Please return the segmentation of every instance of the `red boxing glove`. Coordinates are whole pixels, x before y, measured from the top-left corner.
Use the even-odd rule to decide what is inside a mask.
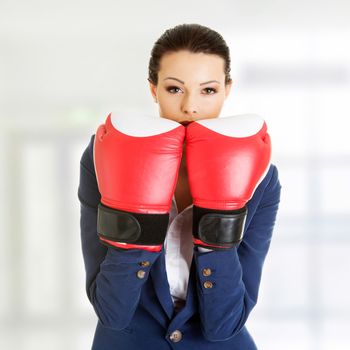
[[[186,160],[188,172],[189,185],[193,200],[193,235],[194,245],[215,250],[226,249],[236,246],[243,239],[243,232],[247,211],[246,203],[252,197],[255,190],[266,174],[269,168],[271,155],[271,144],[265,121],[257,115],[248,114],[229,117],[201,120],[188,124],[186,132]]]
[[[115,248],[128,249],[134,248],[152,251],[160,251],[166,235],[172,198],[177,181],[182,154],[182,148],[185,135],[185,127],[174,121],[162,118],[136,115],[124,115],[112,113],[107,116],[106,122],[98,127],[95,138],[94,147],[94,162],[98,186],[101,194],[101,202],[98,207],[97,230],[101,243]]]

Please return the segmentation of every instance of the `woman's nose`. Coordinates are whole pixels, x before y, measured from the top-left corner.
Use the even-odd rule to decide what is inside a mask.
[[[192,98],[188,97],[184,99],[182,109],[183,112],[187,117],[191,118],[195,117],[198,113],[198,108],[197,108],[195,100]]]
[[[192,109],[187,110],[185,109],[184,111],[185,115],[186,115],[190,118],[194,118],[197,114],[197,111],[195,110],[190,110]]]

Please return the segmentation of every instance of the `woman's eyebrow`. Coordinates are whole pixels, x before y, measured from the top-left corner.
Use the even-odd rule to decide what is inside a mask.
[[[184,81],[181,80],[173,77],[168,77],[162,80],[165,80],[170,79],[175,80],[181,83],[181,84],[185,84]],[[204,82],[199,85],[204,85],[210,83],[215,82],[219,84],[220,84],[220,82],[216,80],[209,80],[211,81]]]

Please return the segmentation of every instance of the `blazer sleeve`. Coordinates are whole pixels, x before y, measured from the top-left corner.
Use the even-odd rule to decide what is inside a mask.
[[[233,337],[241,331],[245,324],[252,309],[256,305],[264,260],[268,252],[280,200],[281,186],[279,181],[277,167],[271,163],[270,170],[266,176],[265,186],[262,191],[261,199],[256,210],[246,228],[243,239],[238,247],[223,251],[201,252],[194,248],[194,256],[196,264],[197,278],[197,291],[202,332],[204,337],[209,341],[223,341]],[[203,269],[211,269],[211,276],[204,276]],[[210,281],[209,287],[206,281]]]
[[[100,242],[97,233],[97,207],[101,198],[98,188],[93,160],[93,145],[95,135],[91,135],[91,139],[80,160],[80,177],[78,191],[78,196],[80,203],[80,230],[82,250],[86,275],[86,292],[89,300],[92,305],[99,320],[103,326],[117,330],[121,330],[129,325],[139,302],[142,287],[148,278],[151,266],[160,254],[159,252],[150,252],[139,249],[126,249],[107,247]]]

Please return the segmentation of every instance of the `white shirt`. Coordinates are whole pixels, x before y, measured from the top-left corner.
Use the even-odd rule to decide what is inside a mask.
[[[165,258],[167,277],[170,288],[170,292],[174,305],[176,311],[185,305],[189,275],[193,254],[192,222],[193,214],[193,204],[189,205],[179,214],[175,199],[173,195],[171,209],[169,215],[169,222],[167,234],[164,242]],[[208,249],[199,247],[199,251],[211,251]]]

